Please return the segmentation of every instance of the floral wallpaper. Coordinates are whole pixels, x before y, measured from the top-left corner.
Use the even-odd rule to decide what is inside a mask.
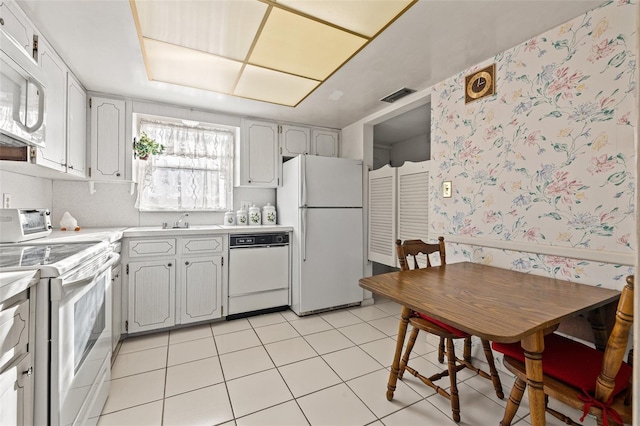
[[[433,209],[430,224],[432,235],[457,235],[471,238],[626,253],[635,253],[635,195],[636,187],[634,134],[637,63],[635,25],[639,10],[637,1],[622,0],[608,3],[438,84],[432,95],[431,153],[436,169],[430,196]],[[472,261],[620,289],[631,269],[623,266],[460,244],[454,249]],[[464,104],[464,75],[496,63],[496,95]],[[453,181],[454,197],[444,200],[439,193],[444,180]]]

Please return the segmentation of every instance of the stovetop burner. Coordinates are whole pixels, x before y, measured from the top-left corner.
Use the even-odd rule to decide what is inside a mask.
[[[0,246],[0,271],[14,271],[23,269],[44,268],[57,271],[56,275],[76,266],[82,261],[105,249],[108,246],[104,243],[92,242],[90,243],[35,244],[23,245],[13,244]]]

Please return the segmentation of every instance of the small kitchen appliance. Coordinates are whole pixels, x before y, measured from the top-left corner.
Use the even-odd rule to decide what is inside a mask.
[[[12,243],[25,241],[45,237],[49,235],[52,231],[50,210],[45,209],[0,209],[0,243]]]

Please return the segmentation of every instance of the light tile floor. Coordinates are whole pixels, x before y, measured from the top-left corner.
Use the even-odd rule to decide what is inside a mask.
[[[223,425],[227,426],[342,425],[406,426],[411,425],[453,425],[449,402],[408,374],[398,384],[392,401],[386,401],[386,385],[394,351],[400,307],[393,302],[381,300],[372,306],[350,308],[300,318],[290,311],[201,325],[123,340],[113,367],[110,394],[98,425],[136,426],[151,425]],[[507,401],[497,399],[490,382],[464,370],[458,375],[461,404],[461,425],[498,425]],[[426,339],[422,334],[414,349],[414,364],[421,373],[442,370],[436,359],[436,339]],[[530,425],[526,397],[513,423],[522,426]],[[514,380],[508,372],[500,371],[504,392],[508,396]],[[560,426],[560,421],[547,415],[547,425]],[[584,425],[595,425],[594,418],[586,418]],[[573,410],[573,417],[577,419],[581,415]]]

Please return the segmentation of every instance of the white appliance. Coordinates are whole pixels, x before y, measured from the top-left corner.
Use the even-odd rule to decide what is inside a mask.
[[[358,283],[363,274],[363,219],[362,203],[363,161],[339,158],[302,155],[283,163],[283,185],[277,191],[277,216],[280,224],[294,227],[291,244],[292,256],[292,294],[291,309],[299,316],[333,308],[357,304],[363,300],[363,292]]]
[[[16,244],[0,246],[0,269],[5,272],[40,269],[41,279],[36,288],[35,366],[33,372],[35,379],[35,397],[34,424],[55,426],[70,425],[95,425],[108,396],[110,386],[111,344],[112,335],[111,328],[112,299],[111,294],[111,267],[119,262],[119,254],[112,252],[107,242],[80,243],[38,244],[32,242],[27,245]]]
[[[229,275],[228,298],[228,311],[227,320],[246,316],[287,309],[290,303],[289,253],[289,233],[284,232],[276,233],[232,234],[229,237]]]
[[[34,145],[44,147],[45,93],[45,75],[34,59],[29,57],[13,38],[0,29],[0,144],[14,146]]]
[[[0,243],[7,243],[20,242],[45,237],[49,235],[52,231],[50,210],[45,209],[0,209]]]

